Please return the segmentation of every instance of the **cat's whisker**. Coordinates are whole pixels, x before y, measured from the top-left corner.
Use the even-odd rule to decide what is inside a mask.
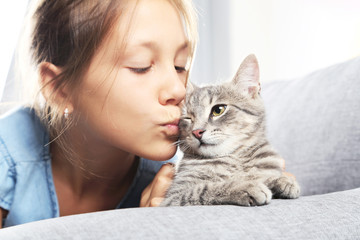
[[[190,147],[188,144],[184,143],[181,145],[181,146],[183,150],[183,151],[187,151]]]
[[[178,140],[174,142],[173,141],[172,145],[179,146],[181,141],[180,140]]]

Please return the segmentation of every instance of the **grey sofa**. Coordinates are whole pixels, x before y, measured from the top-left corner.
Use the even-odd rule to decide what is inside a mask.
[[[296,200],[273,200],[269,205],[260,207],[216,206],[203,206],[160,208],[139,208],[107,211],[52,219],[11,227],[0,230],[0,239],[130,239],[360,239],[360,57],[349,61],[317,71],[302,78],[276,82],[263,86],[262,95],[266,104],[269,137],[274,146],[285,157],[287,170],[296,176],[302,188],[302,196]]]

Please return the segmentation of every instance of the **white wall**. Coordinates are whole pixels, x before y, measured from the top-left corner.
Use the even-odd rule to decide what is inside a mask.
[[[225,0],[193,0],[198,11],[199,21],[199,42],[197,46],[197,51],[191,75],[192,82],[201,83],[212,82],[217,79],[221,79],[229,75],[231,67],[230,60],[231,62],[230,53],[231,49],[229,35],[230,37],[230,11],[231,1]]]
[[[231,68],[234,72],[242,58],[250,52],[255,53],[259,58],[262,80],[266,81],[299,77],[310,72],[360,55],[360,0],[354,0],[238,0],[233,0],[231,10],[230,32],[231,60]]]
[[[194,64],[193,81],[198,82],[214,81],[219,78],[224,79],[230,79],[245,56],[251,53],[255,53],[260,61],[261,78],[263,82],[282,79],[289,79],[302,76],[314,70],[347,60],[360,55],[360,0],[194,0],[199,9],[200,15],[200,39],[199,50]]]
[[[0,99],[1,102],[4,87],[6,83],[6,79],[8,75],[8,73],[13,56],[15,46],[16,46],[21,27],[26,10],[28,0],[16,0],[14,1],[3,1],[0,4],[0,27],[1,31],[0,46]]]

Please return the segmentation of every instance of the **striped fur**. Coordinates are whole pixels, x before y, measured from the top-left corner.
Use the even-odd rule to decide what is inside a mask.
[[[177,165],[174,179],[161,206],[207,205],[230,204],[245,206],[254,206],[268,204],[272,197],[283,198],[298,198],[300,191],[299,186],[295,179],[282,173],[283,160],[272,148],[265,136],[265,112],[263,103],[259,93],[260,89],[258,64],[254,55],[250,55],[242,63],[236,75],[232,81],[220,85],[197,87],[193,85],[188,88],[183,114],[179,124],[180,128],[180,136],[179,145],[184,154],[183,158]],[[201,137],[192,131],[200,129]],[[219,108],[226,109],[218,117],[216,113],[221,112]],[[219,105],[224,107],[214,107]]]

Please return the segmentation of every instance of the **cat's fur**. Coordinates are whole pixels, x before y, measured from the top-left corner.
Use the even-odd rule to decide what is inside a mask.
[[[231,204],[246,206],[263,205],[269,203],[272,197],[283,198],[298,198],[300,191],[299,185],[293,177],[283,174],[282,167],[284,163],[282,158],[273,150],[265,135],[265,112],[264,105],[260,96],[259,71],[257,59],[254,55],[250,55],[243,62],[233,80],[222,85],[208,86],[200,88],[195,86],[189,86],[180,123],[180,147],[184,154],[183,159],[177,164],[175,176],[171,185],[161,206],[206,205]],[[221,115],[217,115],[225,109]]]

